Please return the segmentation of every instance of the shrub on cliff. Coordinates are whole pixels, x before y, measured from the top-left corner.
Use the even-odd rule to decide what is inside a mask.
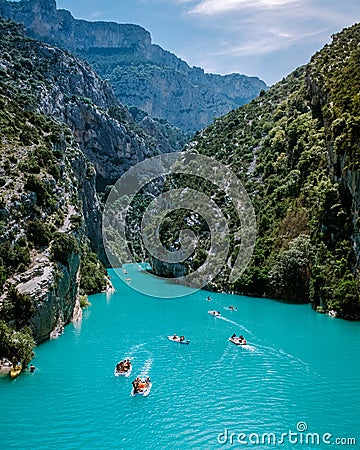
[[[38,219],[28,222],[27,227],[27,236],[30,242],[31,242],[37,247],[47,246],[49,244],[51,237],[51,232],[48,224]]]
[[[23,271],[30,263],[30,253],[26,241],[19,242],[11,245],[8,241],[0,244],[0,265],[3,265],[3,270],[5,270],[7,276],[8,276],[18,271]],[[2,278],[0,274],[0,282]]]
[[[106,276],[107,276],[105,267],[103,265],[98,259],[96,254],[92,252],[88,251],[83,254],[81,264],[80,272],[81,276],[80,281],[80,287],[83,292],[87,294],[93,294],[104,291],[107,285]]]
[[[40,206],[53,206],[55,201],[52,194],[50,185],[46,183],[39,177],[35,175],[31,174],[28,178],[26,182],[24,187],[28,190],[36,193],[37,203]]]
[[[0,320],[0,354],[5,357],[11,360],[14,356],[18,361],[21,361],[24,367],[30,362],[33,356],[33,349],[35,346],[35,342],[32,335],[31,329],[28,327],[24,327],[18,331],[13,330],[4,320]]]
[[[79,253],[79,246],[74,236],[70,235],[60,232],[56,232],[54,236],[53,241],[51,247],[51,256],[53,260],[59,262],[64,265],[68,265],[68,261],[70,256],[75,253]]]
[[[0,289],[3,286],[6,280],[6,270],[4,266],[0,263]]]
[[[28,324],[30,318],[32,317],[36,310],[32,300],[28,295],[23,294],[18,291],[15,287],[11,286],[8,292],[4,302],[0,310],[0,320],[3,320],[7,322],[11,322],[14,327],[19,330],[25,325]]]

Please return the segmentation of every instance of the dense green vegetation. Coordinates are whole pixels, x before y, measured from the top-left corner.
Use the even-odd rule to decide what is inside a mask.
[[[85,294],[94,294],[105,290],[107,286],[106,275],[107,274],[106,269],[102,263],[99,260],[96,253],[92,252],[88,247],[84,247],[81,261],[80,274],[80,285],[81,291]]]
[[[216,287],[259,296],[268,296],[299,302],[310,302],[319,310],[334,309],[341,317],[360,319],[360,298],[358,264],[359,255],[354,252],[354,244],[358,239],[358,216],[356,204],[359,194],[358,181],[360,137],[359,131],[360,115],[359,89],[360,81],[360,54],[358,47],[360,40],[360,26],[356,25],[334,37],[334,43],[315,55],[308,65],[297,70],[247,105],[214,121],[213,125],[196,134],[189,149],[215,158],[232,169],[242,181],[251,197],[257,216],[257,238],[253,258],[243,276],[232,285],[227,284],[230,268],[225,266],[215,281]],[[231,244],[231,263],[235,260],[238,247]],[[239,229],[229,213],[228,217],[233,233]],[[194,180],[205,192],[209,192],[202,182]],[[220,195],[216,200],[223,208],[225,204]],[[178,219],[174,227],[182,225]],[[194,270],[197,264],[191,264]]]
[[[1,355],[11,358],[15,357],[17,361],[22,362],[23,366],[26,366],[31,360],[33,356],[33,349],[35,344],[30,327],[25,327],[20,330],[16,330],[4,321],[0,319],[0,351]]]
[[[31,328],[28,325],[29,320],[36,311],[34,304],[31,298],[27,295],[19,293],[16,288],[12,287],[9,290],[5,300],[0,309],[0,354],[11,359],[14,357],[25,366],[29,363],[33,355],[33,348],[35,345]]]
[[[80,251],[78,243],[74,236],[64,233],[60,232],[56,232],[54,235],[51,247],[51,255],[54,260],[64,265],[67,265],[72,254],[77,253]]]

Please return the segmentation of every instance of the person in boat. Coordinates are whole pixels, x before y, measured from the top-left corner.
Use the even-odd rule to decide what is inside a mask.
[[[231,335],[231,339],[237,338],[236,337],[236,333],[233,333],[232,337]]]
[[[29,369],[32,374],[35,370],[35,366],[31,364],[29,368]]]
[[[150,382],[150,381],[149,377],[145,377],[147,378],[143,380],[141,379],[139,379],[138,386],[138,392],[142,392],[143,390],[147,388]]]
[[[209,295],[207,298],[207,301],[211,301],[211,297]]]
[[[129,359],[128,359],[124,361],[124,371],[128,371],[130,369],[131,365],[131,363]]]
[[[179,340],[181,341],[179,342],[183,342],[185,339],[185,337],[184,336],[180,336]]]
[[[235,308],[231,305],[229,307],[230,310],[234,311]]]
[[[173,340],[178,339],[178,337],[176,333],[173,335],[173,339],[175,339]]]
[[[141,392],[140,382],[141,382],[140,378],[138,376],[132,383],[134,389],[134,393]]]
[[[136,379],[132,381],[133,389],[134,389],[134,393],[138,392],[138,383]]]

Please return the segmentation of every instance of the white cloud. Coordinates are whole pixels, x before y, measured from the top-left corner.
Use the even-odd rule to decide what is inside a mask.
[[[258,36],[256,39],[251,40],[251,39],[237,43],[233,41],[225,41],[218,47],[216,51],[211,54],[215,57],[220,57],[233,56],[231,57],[258,56],[268,54],[292,47],[297,42],[302,42],[316,35],[321,35],[325,30],[321,30],[314,32],[302,34],[295,34],[274,29],[268,32]]]
[[[247,9],[256,10],[272,9],[297,4],[303,3],[303,0],[256,0],[258,1],[251,0],[201,0],[198,4],[189,10],[189,14],[198,15],[196,14],[210,15],[214,15],[231,12],[239,12],[247,10]]]

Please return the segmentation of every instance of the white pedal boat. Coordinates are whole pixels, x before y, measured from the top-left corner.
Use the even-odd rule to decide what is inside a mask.
[[[241,339],[238,337],[231,337],[230,336],[229,341],[238,346],[243,346],[247,345],[247,343],[246,339]]]
[[[221,313],[219,311],[213,310],[209,310],[208,313],[209,314],[213,316],[217,317],[221,316]]]
[[[147,397],[150,393],[152,387],[152,383],[150,382],[147,386],[136,392],[135,391],[133,387],[131,391],[131,396],[134,397],[138,395],[140,395],[144,397]]]
[[[130,366],[128,370],[125,370],[121,371],[117,370],[117,365],[114,370],[114,375],[117,377],[122,376],[126,377],[126,378],[130,376],[132,371],[132,365],[130,362]]]
[[[185,339],[186,338],[182,339],[180,338],[182,337],[176,336],[177,337],[173,336],[167,336],[167,338],[171,341],[176,342],[181,344],[185,344],[188,345],[190,341]]]

